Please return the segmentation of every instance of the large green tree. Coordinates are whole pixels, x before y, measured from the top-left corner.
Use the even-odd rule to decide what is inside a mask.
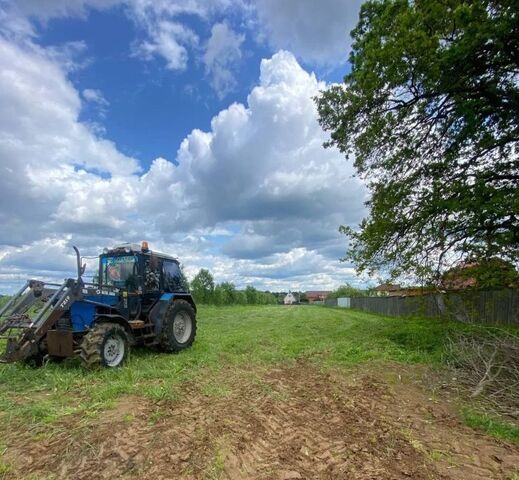
[[[519,247],[519,4],[516,0],[371,0],[363,3],[358,24],[352,33],[351,71],[341,84],[329,88],[316,99],[321,125],[332,135],[328,144],[353,157],[358,174],[364,179],[370,191],[369,214],[358,228],[340,227],[349,237],[348,257],[362,271],[381,271],[399,275],[406,273],[427,277],[462,258],[488,258],[496,256],[517,262]]]
[[[204,304],[212,303],[214,290],[215,288],[214,279],[211,273],[206,269],[201,269],[194,278],[191,283],[191,290],[195,299],[195,301]]]

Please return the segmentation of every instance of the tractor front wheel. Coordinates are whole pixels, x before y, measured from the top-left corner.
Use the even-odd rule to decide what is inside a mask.
[[[185,349],[191,346],[195,338],[196,332],[196,316],[193,307],[187,301],[181,300],[176,300],[170,304],[166,312],[163,324],[163,329],[161,337],[161,346],[164,351],[174,353]]]
[[[121,366],[128,357],[129,349],[128,335],[122,326],[114,323],[97,323],[87,335],[82,339],[80,356],[85,367],[89,369],[93,369],[101,367],[115,368]]]

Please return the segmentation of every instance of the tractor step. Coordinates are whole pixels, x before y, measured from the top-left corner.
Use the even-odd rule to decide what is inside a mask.
[[[145,322],[142,320],[131,320],[127,323],[129,323],[131,328],[134,330],[145,328]]]
[[[128,322],[133,330],[137,330],[144,329],[152,327],[154,327],[154,323],[146,323],[142,320],[131,320]]]

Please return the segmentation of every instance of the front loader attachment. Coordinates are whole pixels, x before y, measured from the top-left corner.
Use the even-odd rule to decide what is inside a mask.
[[[40,344],[45,335],[68,310],[72,304],[82,296],[83,281],[79,277],[77,280],[71,279],[66,280],[62,285],[47,283],[35,280],[29,280],[9,301],[0,311],[0,342],[6,341],[4,354],[0,354],[0,362],[5,363],[28,359],[40,353],[41,346]]]

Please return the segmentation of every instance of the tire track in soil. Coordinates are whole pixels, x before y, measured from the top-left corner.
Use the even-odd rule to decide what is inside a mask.
[[[39,442],[31,441],[26,433],[12,440],[9,449],[18,467],[15,478],[36,474],[43,478],[52,472],[58,479],[79,479],[137,478],[147,480],[222,478],[232,480],[261,479],[382,479],[386,480],[463,478],[470,479],[506,478],[512,465],[519,465],[518,448],[501,444],[462,426],[457,421],[445,422],[442,411],[424,412],[421,407],[419,390],[407,396],[392,392],[386,383],[369,376],[363,376],[353,385],[302,362],[291,368],[272,369],[258,381],[230,371],[224,372],[221,379],[232,386],[232,393],[224,398],[203,395],[195,383],[185,384],[181,398],[172,403],[161,402],[157,405],[138,397],[124,398],[115,410],[107,412],[74,433],[72,423],[64,424],[69,430]],[[427,452],[441,442],[443,450],[454,437],[458,442],[452,453],[462,463],[453,470],[451,458],[431,459]],[[475,449],[484,449],[488,455],[479,459]],[[153,412],[160,412],[160,420],[151,423]],[[131,424],[124,420],[129,414],[134,415]],[[492,454],[500,460],[492,461]]]

